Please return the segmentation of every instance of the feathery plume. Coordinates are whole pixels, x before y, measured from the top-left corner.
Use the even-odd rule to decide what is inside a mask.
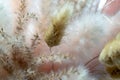
[[[17,13],[16,11],[17,16],[17,20],[16,23],[17,21],[16,30],[17,30],[16,33],[22,32],[20,31],[23,30],[24,26],[25,25],[27,16],[26,15],[26,6],[27,8],[26,4],[26,0],[20,0],[20,4],[19,5]]]
[[[72,5],[68,4],[65,5],[58,11],[57,12],[52,18],[52,22],[51,26],[48,27],[48,29],[45,34],[44,37],[45,40],[48,45],[48,46],[52,47],[58,45],[59,44],[61,40],[63,35],[64,35],[64,31],[69,18],[70,18],[70,17],[72,13],[72,8],[73,10]]]

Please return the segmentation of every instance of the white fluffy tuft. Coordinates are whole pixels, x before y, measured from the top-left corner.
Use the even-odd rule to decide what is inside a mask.
[[[12,29],[13,31],[12,24],[13,18],[12,11],[11,7],[8,6],[11,6],[10,1],[6,0],[0,0],[0,29],[1,27],[5,29],[6,32],[11,33]]]
[[[73,79],[78,80],[98,80],[94,78],[89,74],[89,73],[87,69],[83,66],[80,65],[80,66],[75,69],[71,68],[72,69],[69,69],[67,73],[63,75],[61,79],[64,80],[75,80]]]

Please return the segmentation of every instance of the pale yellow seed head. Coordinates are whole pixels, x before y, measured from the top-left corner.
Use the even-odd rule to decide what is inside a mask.
[[[118,34],[115,39],[111,41],[106,45],[105,46],[101,53],[99,57],[100,62],[102,62],[105,66],[107,71],[110,75],[112,78],[120,78],[120,34]]]
[[[118,34],[115,39],[111,41],[109,43],[108,42],[106,46],[105,44],[105,46],[101,53],[99,57],[99,59],[103,64],[111,66],[109,65],[113,65],[113,63],[112,59],[116,57],[115,55],[119,52],[120,52],[120,34]],[[119,59],[118,58],[118,60],[119,60]]]

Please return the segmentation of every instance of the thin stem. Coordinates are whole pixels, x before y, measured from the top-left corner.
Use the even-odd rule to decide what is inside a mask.
[[[85,62],[85,66],[86,66],[91,62],[95,60],[95,59],[99,57],[99,55],[96,56],[91,59],[86,63]]]

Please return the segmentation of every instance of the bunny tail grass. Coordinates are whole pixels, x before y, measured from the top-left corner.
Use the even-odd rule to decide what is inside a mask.
[[[64,31],[69,18],[70,18],[70,17],[72,13],[72,9],[74,8],[71,8],[72,6],[68,4],[66,4],[58,11],[57,12],[52,18],[52,22],[51,26],[49,26],[47,31],[46,32],[44,36],[44,38],[49,47],[51,47],[55,46],[59,44],[61,40],[63,35],[64,35]]]

